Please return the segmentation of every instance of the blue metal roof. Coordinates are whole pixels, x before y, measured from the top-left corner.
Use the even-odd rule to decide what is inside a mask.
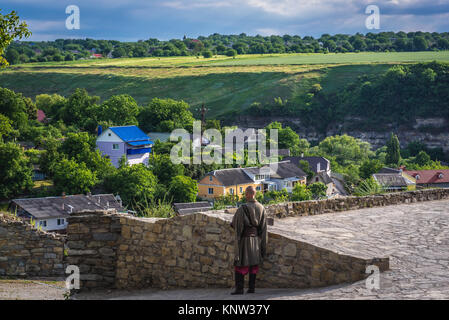
[[[148,140],[146,141],[139,141],[131,142],[127,142],[128,145],[135,146],[144,146],[153,144],[152,141]]]
[[[147,135],[140,129],[137,126],[133,125],[132,126],[110,127],[111,130],[120,137],[123,141],[128,143],[137,141],[142,142],[140,145],[150,144],[154,144],[153,143]]]

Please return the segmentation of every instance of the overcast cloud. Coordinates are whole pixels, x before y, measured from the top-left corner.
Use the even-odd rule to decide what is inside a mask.
[[[58,38],[76,38],[115,39],[125,41],[153,38],[166,39],[188,37],[206,36],[215,32],[223,34],[238,34],[243,32],[249,35],[293,34],[319,36],[323,34],[390,31],[414,31],[445,32],[449,31],[449,0],[380,0],[376,1],[362,0],[196,0],[73,0],[2,0],[1,13],[5,14],[13,10],[17,11],[20,17],[28,22],[33,33],[32,40],[52,40]],[[380,8],[381,18],[380,30],[367,30],[365,26],[365,8],[372,3]],[[65,30],[66,10],[67,5],[78,5],[81,13],[81,30]]]

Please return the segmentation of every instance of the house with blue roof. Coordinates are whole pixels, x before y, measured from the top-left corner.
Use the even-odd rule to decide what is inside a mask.
[[[128,164],[130,165],[142,163],[147,165],[153,144],[153,143],[149,137],[140,129],[134,125],[129,126],[110,127],[103,132],[101,126],[98,127],[98,136],[96,142],[97,148],[100,150],[102,154],[108,156],[115,167],[118,167],[120,159],[125,156]]]

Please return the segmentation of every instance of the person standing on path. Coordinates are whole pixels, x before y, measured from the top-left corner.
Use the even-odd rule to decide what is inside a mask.
[[[265,208],[255,199],[256,191],[253,186],[248,186],[245,191],[245,195],[247,203],[240,206],[234,215],[231,226],[235,231],[235,256],[234,260],[235,276],[235,291],[230,294],[243,294],[244,288],[244,276],[249,272],[249,288],[247,293],[255,293],[255,289],[256,275],[258,271],[258,267],[262,262],[266,255],[267,239],[267,226]]]

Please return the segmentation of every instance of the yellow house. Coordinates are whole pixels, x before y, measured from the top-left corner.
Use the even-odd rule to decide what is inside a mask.
[[[306,174],[298,167],[288,162],[279,162],[270,166],[266,166],[261,168],[256,167],[242,168],[234,168],[217,170],[207,173],[202,179],[198,181],[198,196],[203,199],[211,200],[226,195],[234,195],[240,197],[244,194],[245,189],[249,186],[253,186],[258,191],[264,192],[268,190],[279,190],[286,189],[289,193],[297,183],[306,184]]]
[[[227,195],[236,195],[240,197],[248,186],[253,186],[257,191],[261,191],[263,186],[260,182],[258,184],[254,181],[240,168],[233,168],[229,169],[223,169],[207,173],[202,179],[198,181],[198,197],[205,199],[212,199]]]

